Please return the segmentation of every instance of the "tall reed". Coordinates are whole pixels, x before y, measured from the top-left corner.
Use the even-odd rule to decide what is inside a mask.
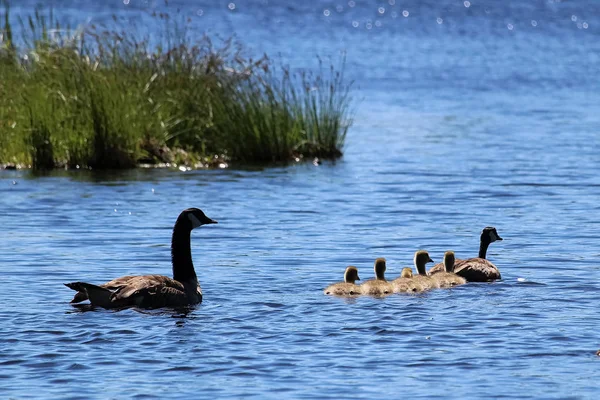
[[[188,22],[166,14],[153,14],[153,18],[164,27],[157,37],[131,35],[131,27],[120,29],[120,19],[115,17],[111,27],[91,26],[74,30],[60,25],[59,20],[51,11],[44,13],[39,9],[27,18],[13,18],[7,1],[0,9],[0,137],[0,161],[29,164],[36,168],[70,167],[111,168],[130,168],[141,162],[199,163],[217,159],[247,163],[284,162],[305,157],[335,158],[341,156],[346,134],[352,121],[350,115],[350,85],[344,81],[343,69],[324,68],[322,61],[318,72],[294,72],[265,56],[257,60],[247,57],[241,44],[229,39],[215,46],[208,36],[193,41],[188,30]]]

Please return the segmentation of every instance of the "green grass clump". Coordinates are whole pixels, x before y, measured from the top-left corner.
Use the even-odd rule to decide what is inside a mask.
[[[12,20],[7,2],[0,12],[0,163],[18,163],[41,169],[60,167],[86,167],[100,169],[133,167],[141,163],[179,163],[203,165],[230,160],[242,163],[286,162],[306,157],[335,158],[341,156],[346,134],[351,123],[349,85],[344,82],[343,74],[332,67],[316,73],[302,72],[292,73],[289,67],[279,66],[266,56],[258,60],[245,57],[240,45],[228,39],[217,48],[207,36],[193,42],[184,23],[176,23],[166,14],[153,15],[164,27],[160,40],[132,37],[130,27],[119,32],[119,20],[115,17],[113,29],[93,26],[72,30],[60,25],[50,11],[46,16],[39,12],[25,19]],[[13,26],[18,26],[19,40],[15,39]]]

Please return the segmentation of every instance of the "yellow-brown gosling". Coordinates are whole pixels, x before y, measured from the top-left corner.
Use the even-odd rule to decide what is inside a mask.
[[[377,278],[364,282],[361,286],[362,294],[377,296],[381,296],[388,295],[393,293],[393,287],[391,283],[387,282],[384,276],[386,268],[386,262],[385,258],[377,258],[374,265],[375,277]]]
[[[423,287],[413,279],[413,273],[411,268],[407,267],[402,269],[400,277],[391,282],[393,286],[394,293],[404,293],[419,292],[423,291]]]
[[[360,280],[356,266],[348,266],[345,271],[344,276],[344,282],[340,282],[329,286],[324,290],[324,294],[328,295],[343,296],[353,296],[361,294],[361,287],[355,284],[355,281]]]
[[[415,252],[414,260],[414,264],[419,274],[413,278],[416,283],[420,284],[423,288],[423,290],[427,290],[435,288],[439,288],[438,282],[430,276],[427,275],[426,268],[426,264],[433,261],[430,257],[427,251],[423,250],[419,250]]]
[[[207,217],[200,209],[190,208],[181,212],[174,226],[172,236],[171,251],[173,278],[159,275],[124,276],[100,285],[81,282],[65,283],[67,287],[77,291],[71,303],[78,303],[86,300],[90,301],[91,305],[106,308],[121,308],[135,306],[143,308],[178,307],[196,304],[202,302],[202,293],[192,261],[191,246],[191,230],[206,224],[214,224],[218,222]]]
[[[480,246],[478,258],[462,259],[455,260],[455,265],[454,272],[465,279],[470,282],[486,282],[501,279],[501,274],[496,266],[486,259],[486,255],[489,245],[494,242],[503,240],[498,234],[495,227],[487,227],[483,229],[480,238]],[[444,271],[443,263],[439,263],[429,270],[430,275],[436,274]]]
[[[451,287],[461,285],[466,283],[466,279],[454,273],[455,255],[453,251],[446,251],[444,255],[443,264],[445,268],[445,272],[435,273],[437,274],[432,275],[432,278],[437,281],[440,288]]]

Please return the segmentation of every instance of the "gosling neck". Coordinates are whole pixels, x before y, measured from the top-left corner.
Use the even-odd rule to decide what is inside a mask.
[[[191,229],[183,222],[178,219],[174,227],[172,237],[171,251],[173,274],[173,278],[178,281],[183,283],[192,280],[197,280],[197,278],[193,264],[191,252],[191,242],[190,238],[191,234]]]
[[[415,262],[415,266],[419,275],[427,276],[426,267],[426,263],[422,262]]]

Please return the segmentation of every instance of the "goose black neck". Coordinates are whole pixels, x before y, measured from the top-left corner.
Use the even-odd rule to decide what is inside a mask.
[[[479,258],[485,259],[486,257],[487,250],[490,243],[489,239],[488,239],[482,235],[480,242],[479,254]]]
[[[173,278],[180,282],[185,282],[197,278],[192,260],[191,249],[191,242],[190,238],[191,234],[191,228],[178,220],[174,227],[172,236],[171,253],[172,258]]]
[[[425,269],[425,264],[420,263],[416,263],[416,268],[419,275],[427,276],[426,267]]]

